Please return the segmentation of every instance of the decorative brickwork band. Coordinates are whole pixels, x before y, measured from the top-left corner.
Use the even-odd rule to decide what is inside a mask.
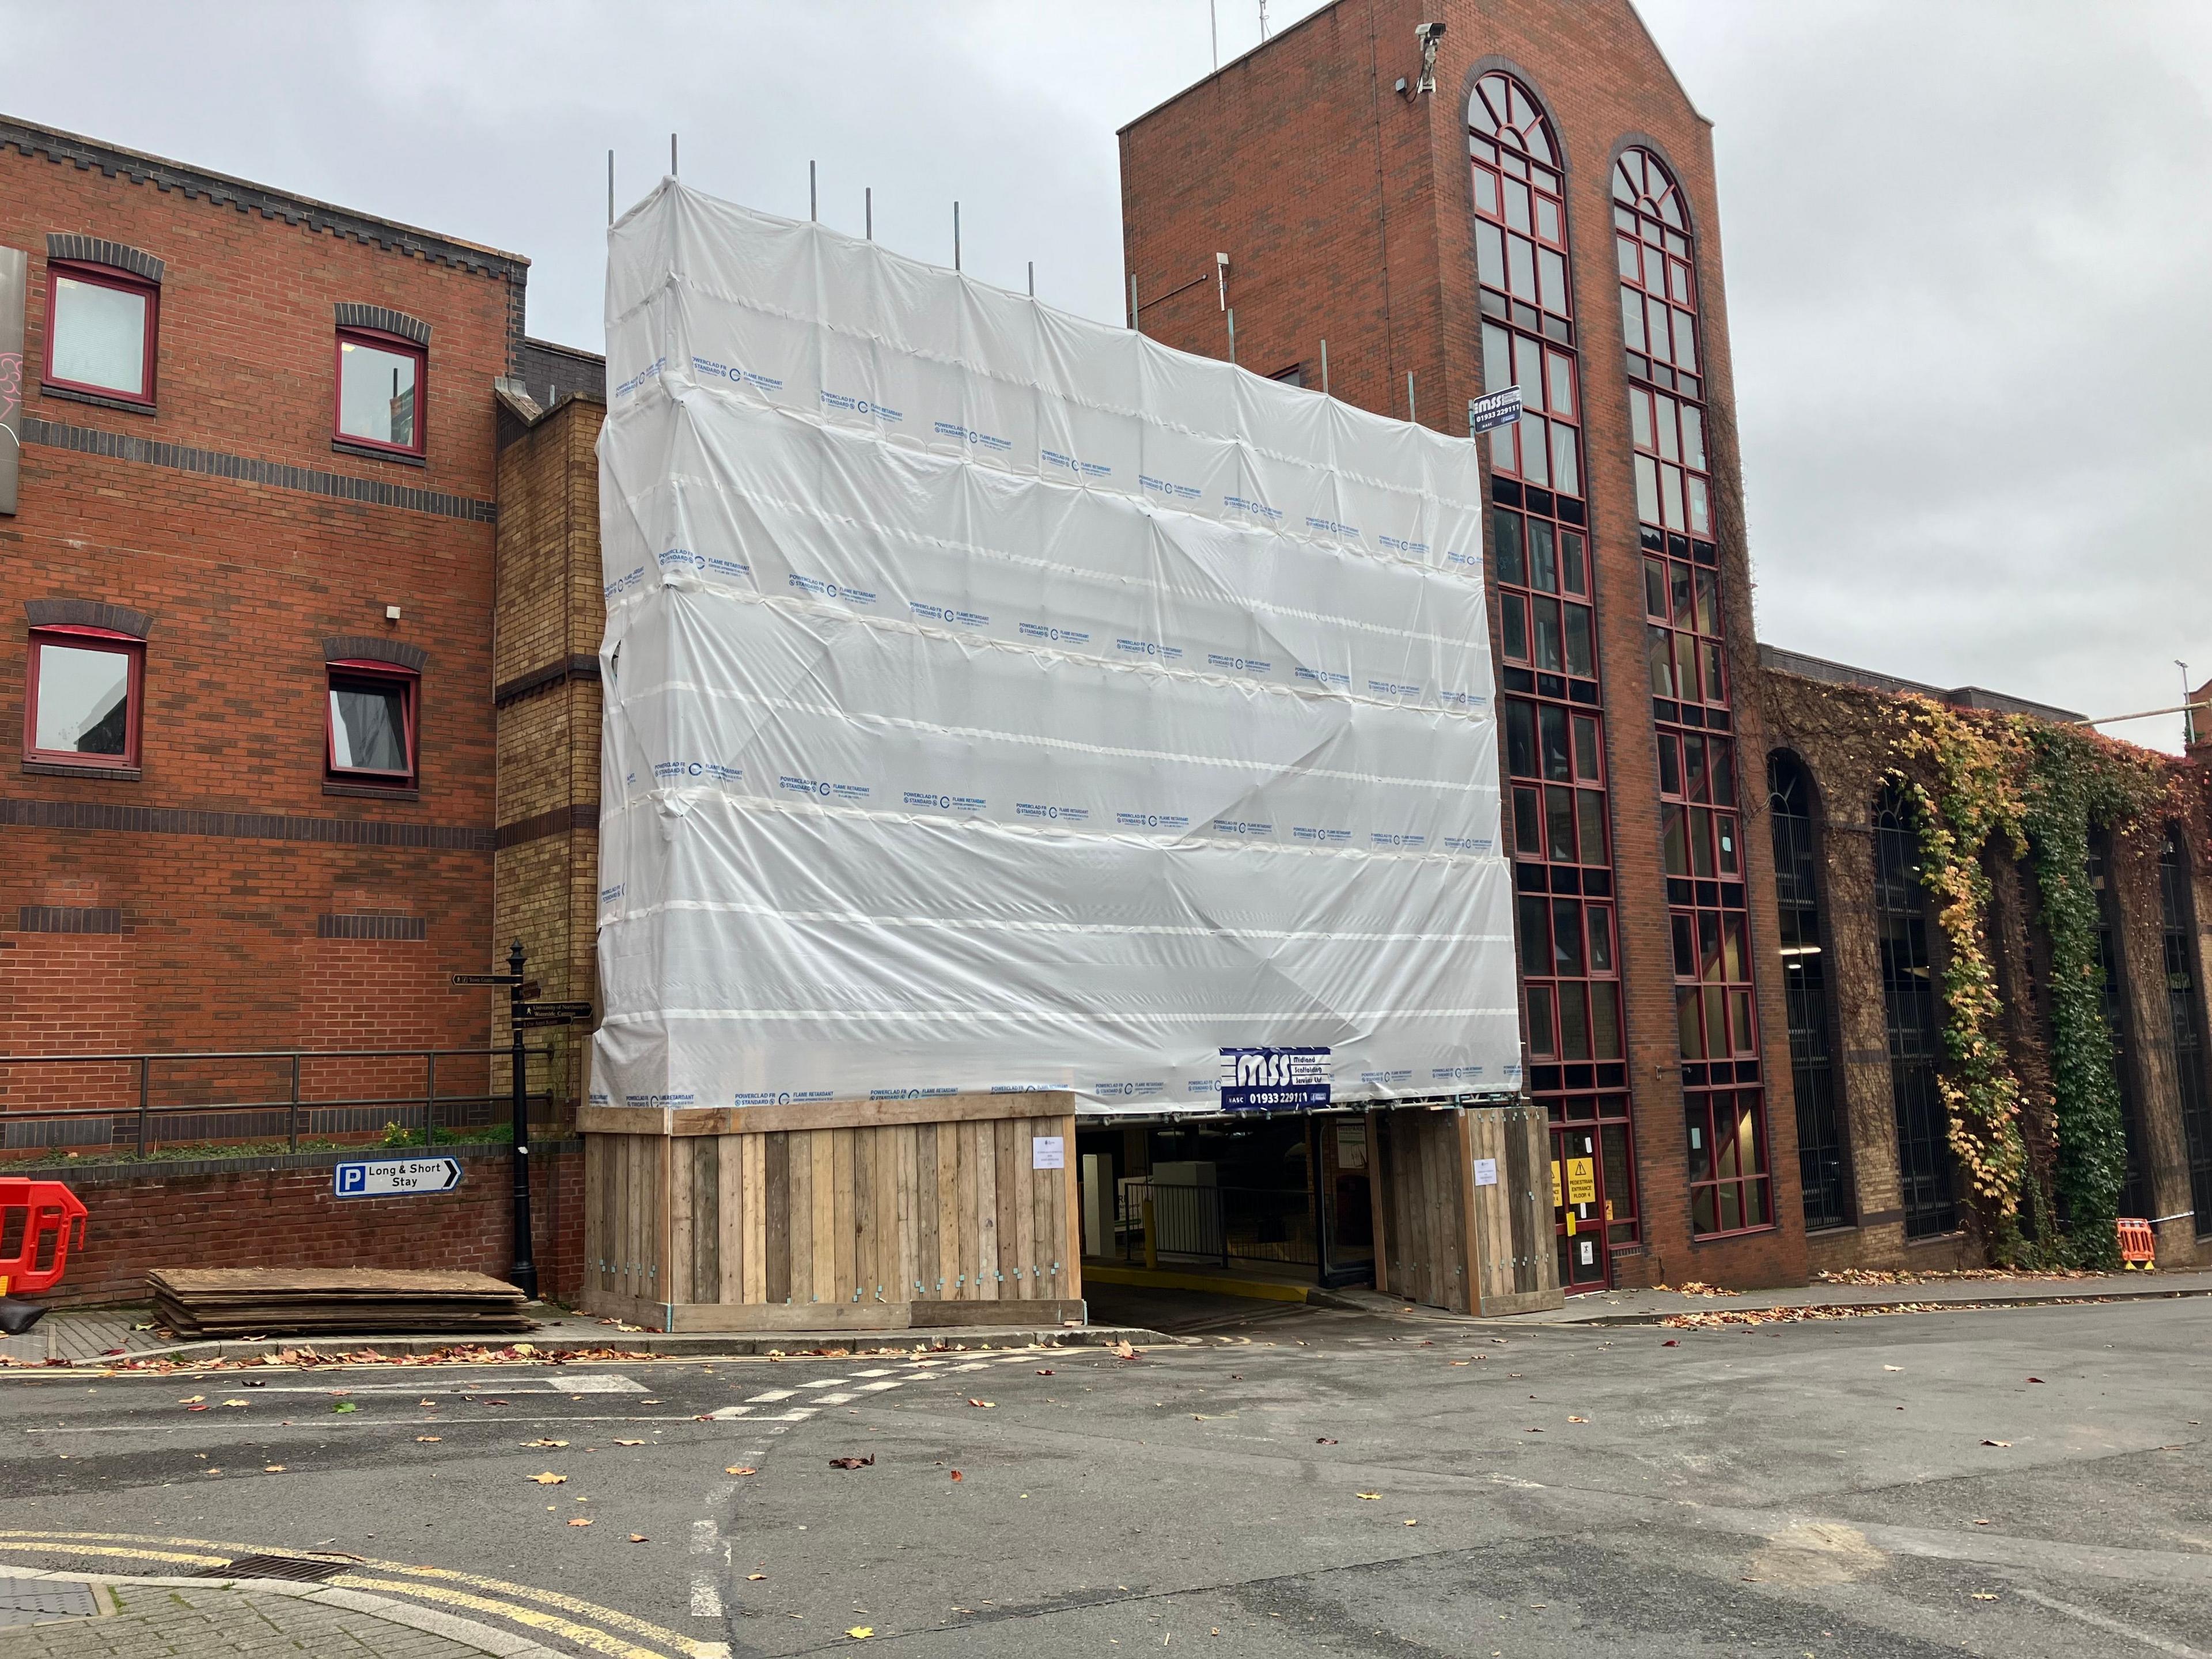
[[[473,852],[494,851],[495,831],[483,828],[369,820],[319,818],[264,813],[242,813],[43,799],[0,799],[0,826],[102,830],[143,835],[173,835],[369,847],[410,848]]]
[[[427,920],[420,916],[379,913],[321,914],[317,919],[317,937],[322,939],[407,941],[423,941],[426,938]]]
[[[574,680],[599,681],[603,675],[597,656],[579,653],[518,677],[495,688],[495,706],[502,707],[546,686]]]
[[[325,661],[380,661],[401,665],[420,673],[427,664],[427,653],[418,646],[392,639],[376,636],[349,635],[326,637],[322,642]]]
[[[25,905],[19,907],[17,929],[21,933],[84,934],[120,934],[123,931],[120,908],[112,907],[70,907]]]
[[[576,830],[597,831],[599,821],[599,803],[581,803],[550,810],[499,826],[496,835],[496,846],[501,850],[543,838]]]
[[[95,264],[125,270],[157,285],[162,282],[166,265],[161,258],[125,245],[86,235],[51,234],[47,237],[47,258]]]
[[[26,599],[24,608],[28,623],[33,628],[61,627],[94,628],[143,640],[149,634],[151,618],[149,613],[128,607],[101,602],[70,599]]]
[[[71,426],[27,415],[22,421],[22,442],[195,473],[238,479],[280,489],[488,524],[496,522],[497,503],[225,453]]]
[[[335,307],[336,320],[338,326],[376,331],[403,337],[426,347],[430,340],[430,325],[388,307],[351,302],[337,302]]]

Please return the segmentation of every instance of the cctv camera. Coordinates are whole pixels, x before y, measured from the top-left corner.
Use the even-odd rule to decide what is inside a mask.
[[[1437,21],[1420,22],[1416,27],[1417,39],[1425,46],[1445,34],[1447,27],[1446,22]]]

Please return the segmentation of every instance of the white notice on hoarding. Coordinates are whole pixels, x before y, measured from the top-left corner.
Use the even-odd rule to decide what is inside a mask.
[[[1058,1136],[1032,1138],[1032,1170],[1058,1170],[1066,1168],[1064,1138]]]
[[[1494,1186],[1498,1184],[1498,1175],[1496,1159],[1482,1158],[1474,1161],[1474,1181],[1478,1187]]]

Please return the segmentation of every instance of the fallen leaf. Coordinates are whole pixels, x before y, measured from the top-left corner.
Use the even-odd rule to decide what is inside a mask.
[[[241,1399],[224,1400],[222,1403],[225,1407],[246,1407],[250,1402]]]
[[[1404,1521],[1403,1524],[1408,1527],[1415,1526],[1419,1524],[1418,1520],[1408,1518]]]
[[[1108,1351],[1119,1358],[1127,1360],[1137,1358],[1137,1351],[1133,1345],[1125,1340],[1118,1340],[1108,1345]]]
[[[1325,1437],[1317,1437],[1316,1443],[1332,1445],[1338,1443],[1335,1439]]]
[[[565,1484],[567,1477],[548,1471],[528,1478],[535,1483],[543,1486]]]
[[[1883,1367],[1885,1371],[1894,1372],[1900,1372],[1905,1368],[1893,1364],[1885,1364]]]
[[[1972,1594],[1972,1599],[1985,1601],[1993,1601],[1999,1599],[1996,1594],[1991,1593],[1977,1592]]]
[[[569,1443],[567,1440],[542,1437],[532,1442],[521,1443],[524,1449],[540,1448],[566,1448]]]
[[[963,1480],[963,1473],[957,1469],[951,1471],[951,1480],[957,1483]]]
[[[1538,1433],[1546,1431],[1540,1427],[1529,1427],[1524,1429],[1524,1432],[1532,1433]]]
[[[854,1470],[872,1466],[876,1461],[872,1454],[864,1457],[843,1456],[829,1460],[830,1467],[840,1469]]]
[[[567,1523],[569,1527],[587,1527],[593,1523],[590,1517],[571,1517]]]
[[[1373,1501],[1380,1500],[1382,1494],[1378,1492],[1363,1492],[1355,1495],[1362,1500]]]
[[[2011,1442],[2003,1440],[1984,1439],[1981,1443],[1984,1446],[2003,1448],[2008,1448],[2013,1445]]]
[[[188,1412],[204,1412],[210,1409],[205,1404],[190,1406],[186,1407]]]
[[[757,1468],[746,1466],[732,1466],[726,1468],[725,1473],[730,1475],[742,1477],[750,1476],[757,1473]]]
[[[349,1400],[343,1400],[333,1402],[331,1409],[334,1413],[346,1413],[357,1412],[359,1408],[356,1403]]]
[[[418,1401],[418,1406],[424,1407],[434,1407],[437,1403],[434,1399],[425,1398]],[[265,1386],[265,1383],[256,1382],[248,1384],[248,1386]]]
[[[647,1535],[633,1533],[629,1535],[628,1541],[633,1543],[640,1543],[650,1541]]]
[[[434,1436],[420,1436],[416,1437],[418,1443],[434,1443],[441,1441],[441,1437]]]
[[[870,1638],[874,1633],[873,1627],[866,1626],[858,1626],[849,1628],[844,1632],[848,1637],[856,1640]]]
[[[2037,1376],[2030,1376],[2026,1379],[2027,1382],[2033,1384],[2042,1384],[2045,1380]]]
[[[1456,1360],[1447,1363],[1450,1367],[1463,1367],[1468,1365],[1471,1363],[1467,1360]]]
[[[757,1582],[765,1580],[767,1577],[766,1573],[757,1572],[747,1575],[748,1582]]]
[[[1678,1340],[1674,1339],[1668,1339],[1662,1341],[1662,1346],[1670,1347],[1679,1346]]]
[[[1571,1424],[1586,1424],[1590,1420],[1584,1417],[1571,1415],[1567,1420]]]
[[[285,1472],[286,1466],[280,1464],[264,1466],[264,1473],[277,1473]]]
[[[1054,1375],[1054,1371],[1050,1368],[1037,1370],[1035,1374],[1040,1376],[1047,1376]]]
[[[1993,1523],[1989,1518],[1975,1518],[1972,1523],[1977,1526],[1988,1526]]]
[[[969,1398],[967,1402],[969,1407],[980,1408],[994,1408],[994,1402],[975,1398]]]
[[[183,1397],[179,1400],[178,1403],[186,1405],[199,1403],[204,1400],[204,1395],[196,1395],[192,1396]]]
[[[643,1440],[638,1439],[625,1439],[618,1438],[614,1442],[617,1445],[630,1447],[638,1446],[645,1443]]]

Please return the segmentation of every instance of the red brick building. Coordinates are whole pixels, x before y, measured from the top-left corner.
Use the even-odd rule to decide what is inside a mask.
[[[493,382],[519,371],[526,262],[518,257],[70,135],[0,120],[0,244],[25,256],[20,468],[15,514],[0,519],[7,641],[0,654],[0,718],[24,744],[0,807],[0,1053],[483,1048],[491,1036],[489,996],[453,994],[449,975],[490,966],[495,800],[491,650],[495,506]],[[7,1104],[137,1096],[129,1073],[15,1069]],[[342,1066],[304,1080],[311,1100],[419,1089],[420,1061]],[[252,1097],[251,1079],[204,1066],[167,1067],[153,1084],[161,1101]],[[484,1090],[483,1060],[450,1064],[445,1088]],[[64,1138],[104,1146],[107,1119]]]
[[[1121,131],[1125,252],[1133,325],[1173,344],[1446,431],[1468,432],[1473,399],[1517,386],[1526,410],[1483,439],[1492,503],[1487,552],[1500,708],[1500,762],[1517,902],[1527,1080],[1547,1111],[1567,1190],[1554,1191],[1561,1277],[1571,1289],[1700,1279],[1737,1285],[1802,1281],[1811,1266],[1948,1266],[1978,1258],[1979,1243],[1960,1231],[1939,1077],[1939,1008],[1909,1054],[1885,1047],[1882,965],[1923,988],[1941,977],[1941,939],[1907,951],[1853,921],[1842,976],[1813,974],[1822,946],[1802,929],[1810,877],[1794,866],[1788,915],[1778,909],[1770,782],[1771,717],[1815,769],[1829,757],[1798,723],[1803,697],[1779,679],[1768,697],[1753,634],[1711,135],[1627,0],[1338,0],[1141,117]],[[2161,1255],[2192,1257],[2212,1227],[2212,1109],[2192,1044],[2202,1047],[2201,939],[2187,904],[2159,904],[2159,854],[2107,868],[2132,894],[2106,943],[2130,1168],[2129,1194],[2160,1227]],[[1875,696],[1853,716],[1876,759],[1819,814],[1832,815],[1832,916],[1876,913],[1875,868],[1863,854],[1900,720],[1894,699]],[[2172,847],[2163,880],[2206,915],[2201,802],[2145,844]],[[1817,1016],[1850,1043],[1833,1057],[1843,1082],[1792,1062]],[[2030,1077],[2043,994],[2022,977],[2016,1047]],[[1885,925],[1917,939],[1934,930],[1913,881]],[[2145,1070],[2135,1056],[2172,1050],[2184,1063]]]

